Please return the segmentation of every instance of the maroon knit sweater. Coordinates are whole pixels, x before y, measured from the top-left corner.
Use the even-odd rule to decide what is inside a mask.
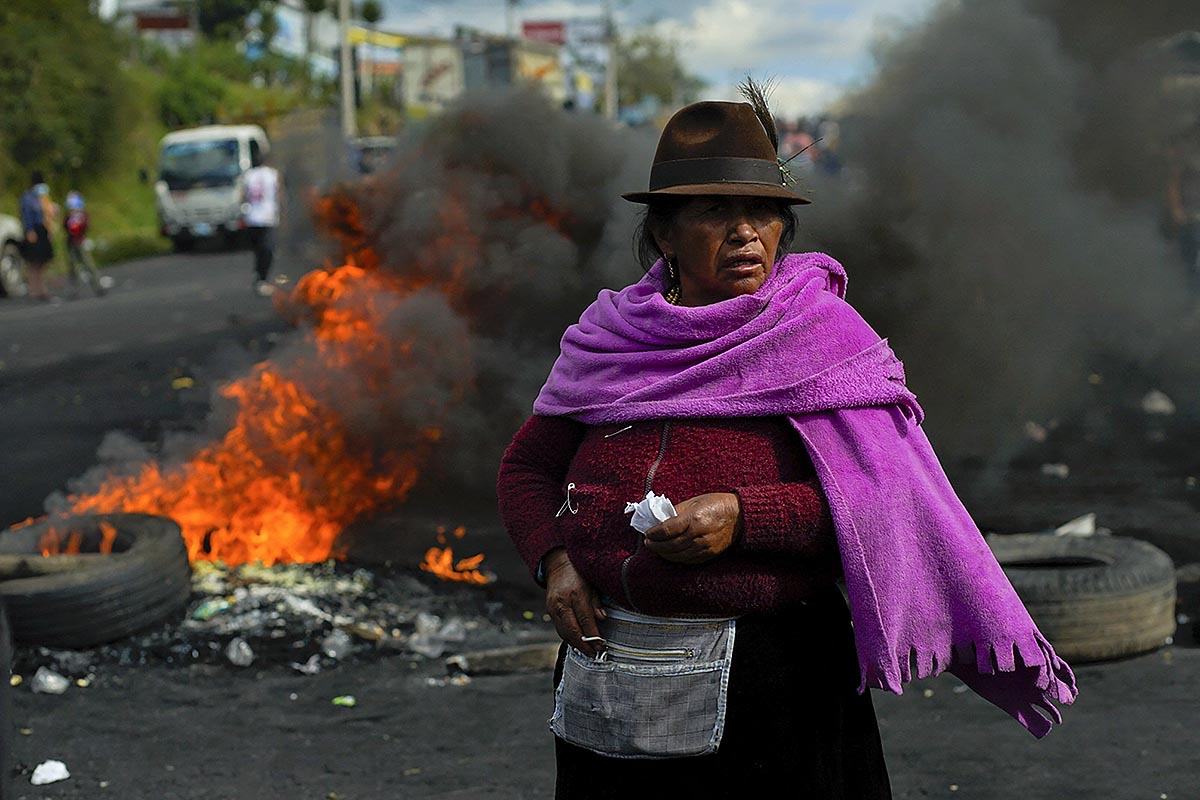
[[[497,485],[502,521],[533,574],[541,558],[554,548],[564,546],[574,566],[608,601],[640,612],[661,615],[733,615],[778,609],[807,598],[832,584],[840,572],[836,540],[827,504],[812,465],[796,432],[784,418],[682,419],[590,426],[566,418],[533,416],[522,426],[502,459]],[[743,537],[718,557],[699,565],[674,564],[650,552],[624,512],[626,502],[641,500],[650,489],[678,503],[707,492],[734,492],[740,499],[744,525]]]

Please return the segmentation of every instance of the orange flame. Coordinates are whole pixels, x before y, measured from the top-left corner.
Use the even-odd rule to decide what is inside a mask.
[[[452,185],[438,211],[437,232],[421,242],[421,257],[432,260],[401,275],[384,267],[353,197],[337,192],[312,203],[319,223],[340,243],[345,254],[342,266],[312,272],[300,280],[286,299],[277,296],[278,309],[304,330],[310,352],[288,364],[260,361],[249,374],[222,387],[218,392],[235,409],[229,431],[181,464],[146,463],[133,475],[112,475],[94,492],[68,498],[74,513],[125,511],[169,515],[181,526],[191,559],[242,563],[315,562],[337,555],[336,538],[353,520],[403,501],[441,435],[440,422],[451,408],[431,408],[430,421],[403,432],[405,445],[380,454],[378,443],[355,433],[359,426],[339,415],[330,399],[348,390],[385,398],[409,377],[420,342],[394,335],[390,316],[404,298],[427,287],[440,293],[452,304],[464,304],[464,279],[477,265],[483,248],[467,205]],[[421,568],[448,579],[483,585],[493,579],[479,569],[483,554],[455,561],[451,547],[431,547]],[[527,205],[496,213],[530,216],[561,230],[573,223],[543,198],[532,198]],[[449,341],[441,345],[446,352],[468,353],[468,342]],[[464,395],[469,377],[453,378],[452,397]]]
[[[95,493],[70,497],[72,512],[130,511],[168,515],[181,525],[191,559],[241,563],[316,562],[336,555],[335,539],[356,518],[402,501],[418,479],[420,467],[442,434],[436,424],[408,432],[405,450],[380,454],[373,442],[354,435],[350,424],[319,398],[345,390],[342,381],[351,374],[355,390],[374,395],[390,385],[410,362],[412,343],[387,335],[382,324],[387,313],[422,284],[380,270],[379,255],[368,246],[358,208],[346,195],[334,195],[319,201],[316,212],[348,252],[344,266],[311,272],[297,283],[281,310],[304,320],[313,355],[287,367],[267,360],[218,391],[237,408],[233,424],[220,440],[207,445],[181,465],[145,464],[136,475],[111,475]],[[454,285],[435,287],[449,295]],[[449,344],[466,351],[466,342]]]
[[[419,565],[421,570],[429,572],[445,580],[484,585],[492,582],[494,577],[479,570],[485,556],[481,554],[455,561],[452,547],[445,547],[432,547],[427,551],[423,562]],[[446,530],[440,525],[437,529],[437,542],[442,545],[447,545]],[[452,534],[457,540],[466,536],[466,527],[460,526],[453,530]]]

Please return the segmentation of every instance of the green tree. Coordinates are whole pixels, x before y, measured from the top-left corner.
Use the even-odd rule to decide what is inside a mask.
[[[373,27],[379,23],[384,17],[384,10],[382,4],[377,0],[364,0],[359,7],[359,14],[363,21],[369,26]]]
[[[201,31],[205,36],[223,39],[240,39],[245,29],[247,18],[256,11],[260,11],[264,4],[263,0],[196,0],[197,21]]]
[[[24,171],[35,166],[59,175],[99,172],[108,164],[122,140],[128,103],[135,102],[119,63],[120,42],[112,29],[93,15],[81,11],[79,3],[69,0],[6,0],[0,4],[0,148],[10,163]]]
[[[675,44],[650,29],[636,31],[630,38],[619,40],[617,44],[618,84],[618,95],[621,106],[635,105],[648,97],[656,98],[665,105],[678,106],[695,101],[706,84],[702,79],[686,71],[679,58]]]
[[[261,19],[259,25],[259,31],[262,37],[262,46],[265,51],[270,51],[272,42],[279,33],[280,27],[273,3],[271,6],[261,10]]]

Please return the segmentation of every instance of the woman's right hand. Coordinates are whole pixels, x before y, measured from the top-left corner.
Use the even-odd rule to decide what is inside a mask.
[[[597,592],[574,568],[564,548],[556,548],[545,555],[544,564],[547,588],[546,608],[560,637],[569,644],[585,654],[594,656],[603,651],[603,642],[583,641],[583,637],[599,637],[596,620],[606,617]]]

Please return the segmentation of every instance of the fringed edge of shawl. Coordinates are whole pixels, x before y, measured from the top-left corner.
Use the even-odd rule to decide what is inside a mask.
[[[882,668],[865,660],[860,661],[860,694],[871,688],[886,690],[898,695],[903,694],[903,684],[938,675],[955,667],[982,685],[992,678],[1015,674],[1019,669],[1037,670],[1030,685],[1011,687],[996,686],[997,694],[984,697],[1011,714],[1039,739],[1055,724],[1061,724],[1062,718],[1054,702],[1070,706],[1078,696],[1075,676],[1067,663],[1057,655],[1051,644],[1036,628],[1022,639],[995,641],[976,641],[932,647],[911,646],[905,659],[899,652]],[[986,686],[972,686],[977,692]]]

